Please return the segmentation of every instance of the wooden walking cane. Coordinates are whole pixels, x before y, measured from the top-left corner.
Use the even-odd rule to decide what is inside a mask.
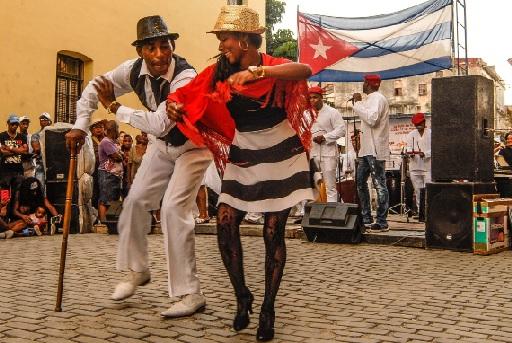
[[[57,297],[55,312],[62,312],[62,306],[61,308],[63,293],[63,287],[65,264],[66,260],[68,236],[70,227],[71,217],[72,202],[74,187],[74,180],[76,171],[77,161],[76,151],[78,146],[72,145],[70,148],[70,159],[65,201],[63,225],[63,237],[61,250],[59,274],[59,279]]]

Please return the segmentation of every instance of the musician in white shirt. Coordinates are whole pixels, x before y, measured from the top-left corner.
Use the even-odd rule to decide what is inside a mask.
[[[361,206],[361,211],[363,219],[363,223],[365,227],[370,227],[372,231],[389,231],[387,219],[389,204],[389,195],[386,184],[385,169],[385,161],[390,157],[389,140],[389,105],[387,99],[378,91],[380,86],[381,79],[379,75],[374,74],[364,76],[363,92],[369,96],[363,101],[360,93],[353,93],[354,113],[361,119],[360,138],[360,148],[358,156],[357,181],[357,188]],[[369,190],[367,185],[367,181],[370,174],[377,193],[377,205],[376,222],[372,224],[373,220],[371,213]]]
[[[311,156],[320,168],[322,173],[326,189],[327,197],[327,202],[337,202],[336,177],[336,170],[338,162],[338,151],[336,141],[340,138],[345,136],[345,126],[344,121],[339,111],[323,102],[323,91],[321,87],[316,86],[309,88],[309,95],[311,104],[318,112],[318,117],[311,129],[313,137]]]
[[[416,205],[419,212],[420,205],[420,190],[425,187],[426,183],[431,182],[431,130],[426,127],[426,121],[423,113],[417,113],[412,117],[411,121],[416,128],[407,135],[406,140],[407,145],[406,150],[409,161],[408,165],[411,181],[413,185],[416,199]]]

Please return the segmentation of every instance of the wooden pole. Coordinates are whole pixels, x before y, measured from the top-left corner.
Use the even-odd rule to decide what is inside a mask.
[[[62,306],[61,308],[63,293],[63,286],[65,266],[67,250],[67,246],[72,212],[72,202],[74,187],[74,181],[76,172],[77,160],[76,152],[77,148],[75,144],[70,147],[70,159],[65,202],[63,225],[63,237],[61,250],[59,274],[57,297],[55,312],[62,312]]]

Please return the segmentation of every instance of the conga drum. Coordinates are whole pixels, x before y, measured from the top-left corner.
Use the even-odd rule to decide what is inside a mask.
[[[401,203],[401,187],[400,180],[401,182],[400,174],[400,170],[385,170],[386,181],[386,185],[388,190],[389,196],[389,207],[395,206]]]
[[[349,180],[344,180],[337,183],[337,188],[338,192],[340,195],[343,202],[348,203],[357,203],[357,192],[355,180],[351,179],[347,179]]]

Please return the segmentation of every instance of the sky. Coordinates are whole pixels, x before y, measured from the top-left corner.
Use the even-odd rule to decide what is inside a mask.
[[[510,23],[512,19],[510,15],[512,8],[512,0],[466,0],[468,41],[467,43],[468,57],[480,57],[490,66],[494,65],[498,74],[504,79],[506,85],[505,96],[505,105],[512,105],[512,66],[507,62],[507,58],[512,58],[511,28]],[[427,0],[394,0],[390,1],[376,0],[358,0],[354,1],[338,0],[283,0],[286,4],[286,11],[280,24],[276,25],[276,29],[289,29],[296,34],[297,30],[296,12],[299,5],[299,12],[315,14],[322,14],[340,17],[364,17],[395,12],[426,1]]]

